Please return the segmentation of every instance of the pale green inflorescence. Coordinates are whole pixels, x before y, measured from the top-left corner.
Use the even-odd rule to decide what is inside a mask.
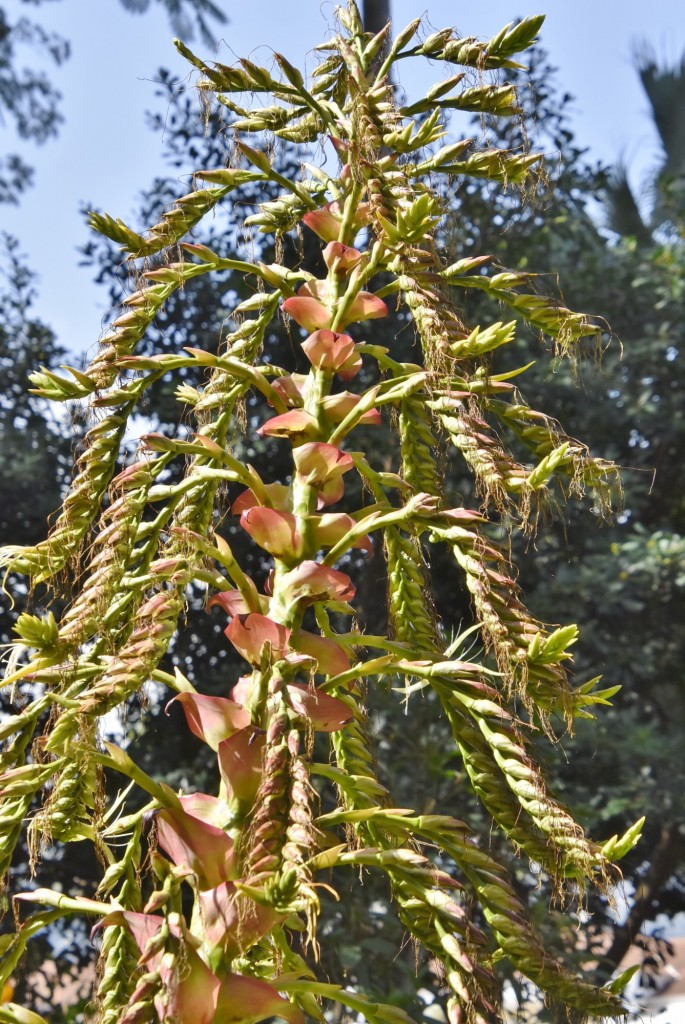
[[[548,957],[504,868],[462,821],[395,807],[387,781],[379,778],[366,706],[382,679],[399,679],[404,697],[429,689],[451,728],[456,753],[492,827],[549,874],[556,887],[613,884],[615,860],[637,842],[639,827],[602,848],[550,793],[528,738],[560,714],[567,723],[613,695],[592,682],[575,688],[566,670],[576,627],[549,629],[526,610],[501,538],[509,529],[532,530],[538,511],[590,486],[608,503],[616,483],[616,467],[594,457],[546,414],[531,409],[513,381],[526,371],[493,374],[491,358],[526,322],[567,349],[600,331],[595,323],[530,290],[533,278],[491,266],[487,256],[450,263],[441,249],[442,177],[520,184],[540,161],[535,155],[481,149],[471,140],[442,144],[450,108],[510,117],[518,112],[512,86],[485,82],[482,74],[520,66],[512,59],[533,43],[543,18],[528,18],[484,43],[446,29],[423,38],[418,19],[396,37],[365,35],[356,6],[350,1],[309,82],[279,53],[272,72],[244,59],[233,67],[208,63],[179,47],[201,74],[199,86],[230,110],[235,136],[232,167],[197,172],[209,186],[187,194],[144,236],[110,217],[92,216],[92,226],[120,244],[142,279],[85,372],[36,374],[35,390],[53,401],[88,400],[94,418],[60,515],[44,543],[1,553],[4,566],[39,583],[71,575],[74,593],[61,617],[22,615],[6,681],[18,699],[16,712],[0,723],[1,871],[6,873],[31,816],[29,841],[36,861],[49,843],[91,842],[104,868],[96,899],[44,889],[10,895],[42,908],[0,946],[0,981],[11,977],[32,934],[68,914],[89,915],[102,939],[93,1015],[102,1024],[155,1020],[196,1024],[321,1019],[332,1000],[373,1024],[408,1024],[404,1011],[317,975],[317,924],[330,869],[375,870],[387,876],[400,920],[419,946],[443,965],[448,1021],[495,1024],[500,1018],[497,964],[504,957],[555,1001],[581,1014],[604,1017],[622,1012],[615,992],[594,987]],[[126,705],[151,679],[175,691],[190,730],[215,754],[221,782],[216,794],[178,792],[144,773],[124,751],[98,737],[103,716]],[[258,284],[232,312],[230,332],[214,353],[191,349],[172,355],[138,356],[135,348],[169,295],[195,277],[229,269]],[[228,259],[183,238],[209,212],[247,182],[282,188],[245,221],[268,235],[311,230],[323,241],[324,278],[305,268]],[[189,586],[203,586],[229,619],[226,635],[247,670],[229,694],[209,697],[162,661],[184,619]],[[188,367],[206,370],[205,386],[176,393],[195,431],[144,436],[132,464],[120,465],[122,438],[143,394],[167,374]],[[470,662],[452,654],[433,605],[427,541],[452,553],[455,583],[469,592],[484,651]],[[355,583],[338,565],[353,548],[385,553],[389,635],[371,635],[344,624],[355,611]],[[266,137],[303,145],[329,137],[339,159],[337,170],[309,168],[310,177],[291,181],[276,169]],[[450,74],[414,103],[399,106],[389,77],[395,63],[412,58],[442,62]],[[220,531],[229,507],[225,488],[239,486],[230,509],[272,570],[260,592]],[[255,408],[263,418],[257,432],[288,462],[287,484],[267,480],[237,456],[242,431],[253,435]],[[264,361],[262,351],[270,326],[283,313],[311,368],[305,376]],[[393,295],[416,338],[416,362],[404,363],[375,341],[372,321],[386,318]],[[466,326],[456,300],[464,288],[477,288],[514,311],[515,321]],[[445,493],[448,453],[463,459],[482,507],[456,509]],[[385,423],[393,462],[380,468],[356,440]],[[357,473],[364,502],[352,514],[334,510]],[[0,1008],[0,1020],[39,1024],[39,1016],[10,1002]],[[131,787],[108,806],[103,782],[124,775]],[[316,733],[328,739],[329,760],[312,758]],[[531,450],[532,464],[513,454],[511,439]],[[364,368],[369,387],[346,390]],[[148,260],[161,252],[169,258],[150,270]],[[321,814],[321,792],[336,806]]]

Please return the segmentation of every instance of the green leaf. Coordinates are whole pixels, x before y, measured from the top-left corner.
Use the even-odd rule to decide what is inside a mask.
[[[53,652],[58,641],[59,635],[58,625],[51,610],[45,617],[35,616],[25,612],[19,616],[13,628],[19,639],[15,642],[22,643],[28,647],[44,651]]]
[[[566,649],[577,641],[579,634],[578,626],[574,624],[558,629],[546,637],[539,633],[531,641],[528,648],[528,658],[529,662],[541,665],[552,665],[557,664],[561,661],[573,657]]]
[[[633,977],[641,968],[641,964],[638,963],[631,966],[623,971],[606,986],[607,990],[613,994],[620,995],[625,989],[627,985]]]
[[[630,827],[620,839],[616,834],[602,846],[602,853],[607,860],[614,862],[620,860],[636,846],[641,837],[642,829],[646,820],[644,815]]]
[[[135,253],[146,247],[146,241],[144,237],[131,229],[119,218],[113,218],[107,214],[101,214],[91,210],[87,217],[87,222],[91,228],[116,242],[120,243],[123,248],[130,253]]]

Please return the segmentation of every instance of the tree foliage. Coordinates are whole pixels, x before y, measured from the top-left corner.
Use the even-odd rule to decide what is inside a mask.
[[[643,197],[636,196],[628,178],[627,168],[621,164],[616,167],[606,188],[606,198],[609,226],[622,237],[633,237],[641,246],[650,245],[660,233],[667,231],[676,236],[682,228],[683,211],[685,207],[685,120],[682,116],[682,107],[685,96],[685,57],[672,67],[659,65],[649,44],[643,43],[636,55],[637,70],[649,105],[649,110],[662,148],[656,171]]]
[[[47,31],[38,20],[24,15],[11,21],[4,7],[0,7],[0,125],[13,125],[19,139],[30,140],[40,144],[57,135],[64,118],[60,108],[61,95],[46,72],[31,66],[35,61],[24,67],[18,66],[27,50],[39,53],[57,66],[69,58],[70,42],[58,33]],[[167,11],[174,31],[183,38],[191,40],[196,26],[205,43],[212,44],[211,22],[226,23],[226,16],[212,0],[157,0]],[[8,153],[0,161],[0,203],[17,203],[32,180],[33,169],[17,154]],[[120,0],[123,7],[131,13],[143,13],[149,9],[152,0]],[[42,0],[33,0],[38,6]]]

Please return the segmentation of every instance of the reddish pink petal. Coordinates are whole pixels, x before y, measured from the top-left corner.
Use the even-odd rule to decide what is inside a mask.
[[[332,732],[341,729],[351,721],[354,716],[349,707],[340,700],[322,692],[308,689],[305,684],[296,684],[287,687],[288,694],[292,707],[297,713],[311,722],[313,728],[318,731]]]
[[[193,734],[205,742],[215,751],[220,743],[238,730],[245,728],[250,723],[250,716],[241,706],[226,698],[184,692],[179,694],[166,705],[167,714],[170,706],[175,703],[180,703],[183,708],[188,726]]]
[[[217,999],[220,989],[220,982],[194,949],[184,943],[181,957],[180,950],[175,951],[172,960],[162,960],[160,968],[160,976],[163,988],[159,996],[155,997],[154,1003],[160,1022],[167,1021],[171,1024],[215,1024]]]
[[[186,867],[196,875],[200,889],[212,889],[231,876],[233,864],[233,841],[223,830],[189,813],[185,809],[165,808],[157,814],[157,835],[159,845],[177,867]]]
[[[354,349],[354,340],[348,335],[328,330],[318,330],[310,334],[302,344],[302,348],[310,361],[315,368],[335,369],[336,360],[342,355],[343,361]]]
[[[216,1017],[216,1006],[220,982],[188,942],[183,942],[183,956],[179,957],[179,940],[184,938],[177,926],[169,925],[171,935],[165,947],[142,961],[149,971],[159,971],[161,987],[154,1000],[156,1011],[160,1022],[168,1021],[172,1024],[214,1024]],[[143,956],[149,940],[155,936],[165,922],[164,917],[127,911],[116,911],[103,918],[98,927],[117,925],[128,927]]]
[[[290,631],[284,626],[259,613],[251,613],[247,615],[238,615],[234,617],[225,631],[226,635],[236,649],[250,664],[259,665],[264,647],[268,642],[271,646],[272,658],[277,659],[282,657],[289,638]]]
[[[337,240],[342,222],[342,218],[338,215],[333,214],[327,206],[322,209],[308,212],[303,216],[302,221],[321,238],[325,241]]]
[[[290,489],[287,485],[277,483],[264,484],[264,488],[271,506],[276,509],[285,511],[289,511]],[[231,507],[231,511],[234,515],[238,515],[246,509],[263,504],[257,498],[251,489],[247,489],[240,494]]]
[[[313,298],[327,306],[337,297],[337,290],[333,289],[327,279],[317,279],[313,278],[301,285],[297,292],[298,296]]]
[[[297,518],[291,513],[283,512],[261,506],[256,506],[241,512],[240,524],[258,545],[276,558],[293,562],[302,552],[302,539],[297,530]]]
[[[358,374],[362,367],[362,358],[355,346],[355,351],[337,368],[337,373],[341,380],[346,382],[352,379]]]
[[[315,529],[316,544],[320,547],[332,547],[340,541],[357,525],[355,520],[349,515],[345,513],[326,513],[318,519]],[[369,553],[373,553],[373,545],[368,534],[357,538],[351,546],[365,550]]]
[[[322,404],[327,416],[335,423],[339,423],[361,402],[361,397],[347,391],[325,397]],[[380,425],[382,421],[380,414],[376,409],[371,409],[362,414],[359,421],[361,423],[375,425]]]
[[[350,579],[346,574],[310,560],[305,560],[300,565],[283,576],[282,581],[294,600],[301,600],[308,604],[319,601],[341,601],[346,602],[352,599],[355,593],[355,588]]]
[[[317,501],[317,508],[320,509],[336,503],[343,497],[344,491],[344,483],[341,477],[332,477],[321,485],[318,490]]]
[[[242,805],[251,805],[257,792],[262,774],[262,754],[264,746],[264,733],[251,726],[248,726],[221,742],[218,748],[218,760],[221,776],[227,790],[227,799],[234,798]]]
[[[142,955],[150,939],[157,934],[165,920],[162,916],[129,911],[114,911],[107,915],[96,925],[91,934],[91,938],[101,929],[116,925],[128,927]],[[158,964],[161,954],[156,954],[154,959]]]
[[[293,456],[298,476],[302,481],[315,485],[318,491],[317,505],[319,509],[334,503],[342,497],[344,490],[342,475],[354,466],[352,457],[334,446],[321,442],[310,442],[294,450]]]
[[[348,273],[357,266],[362,258],[362,253],[358,250],[352,247],[337,241],[331,241],[325,248],[322,254],[326,265],[328,269],[340,274]]]
[[[260,979],[229,973],[224,977],[219,990],[216,1009],[216,1024],[257,1024],[272,1017],[283,1018],[291,1024],[305,1024],[305,1018],[301,1011],[293,1004],[279,995],[270,984]]]
[[[348,335],[326,330],[320,330],[313,333],[303,342],[302,347],[311,363],[316,368],[337,372],[345,380],[352,379],[360,369],[362,364],[361,357],[357,351],[354,340]]]
[[[302,217],[303,222],[321,238],[326,242],[335,241],[339,237],[343,213],[339,203],[335,201],[328,204],[319,210],[309,212]],[[368,203],[360,203],[357,208],[352,227],[352,231],[355,236],[360,228],[371,221],[371,211]]]
[[[345,651],[332,639],[324,637],[302,630],[292,633],[289,646],[292,650],[302,653],[314,659],[317,663],[317,671],[322,674],[331,675],[336,675],[345,671],[350,667],[350,661]]]
[[[142,961],[148,971],[159,971],[161,984],[160,992],[155,997],[155,1009],[161,1022],[168,1021],[172,1024],[214,1024],[216,1016],[216,1005],[220,982],[189,942],[183,941],[182,957],[179,948],[180,940],[187,938],[184,927],[169,925],[170,936],[165,947]],[[165,922],[165,918],[149,913],[136,913],[130,910],[116,910],[101,921],[98,928],[107,928],[111,925],[122,925],[130,931],[142,955],[149,940],[156,936]]]
[[[483,516],[478,512],[464,508],[458,508],[439,512],[440,515],[446,517],[455,522],[483,522]]]
[[[316,299],[305,295],[298,295],[285,300],[282,305],[282,309],[300,325],[309,331],[330,328],[332,313],[328,307]]]
[[[333,146],[337,154],[345,165],[343,171],[347,167],[346,162],[351,146],[348,141],[332,136],[328,136],[329,140]]]
[[[242,676],[231,690],[231,697],[236,703],[244,706],[250,696],[252,689],[253,681],[251,676]]]
[[[303,403],[303,399],[302,388],[307,378],[301,374],[293,374],[277,378],[272,383],[272,387],[283,400],[288,407],[301,407]]]
[[[226,808],[224,803],[218,798],[202,792],[189,793],[179,797],[183,811],[205,823],[222,830],[225,824],[226,816]]]
[[[224,949],[232,945],[232,933],[237,923],[237,917],[235,909],[236,901],[236,889],[233,882],[225,882],[213,889],[203,891],[197,895],[205,943],[212,949],[219,946]]]
[[[207,609],[216,606],[221,607],[231,617],[238,614],[248,614],[250,610],[241,592],[237,590],[220,591],[211,597],[207,604]]]
[[[315,437],[318,432],[318,426],[313,416],[300,408],[274,417],[269,420],[258,429],[257,433],[263,436],[285,437],[290,439],[293,444],[300,444]]]
[[[257,904],[247,896],[237,893],[233,883],[227,882],[216,888],[199,893],[200,914],[206,943],[210,948],[221,947],[229,961],[246,951],[270,930],[283,917],[271,909]]]
[[[352,322],[363,321],[381,318],[388,316],[388,308],[384,301],[373,294],[365,291],[360,291],[347,312],[345,319],[345,325]]]
[[[335,446],[322,442],[310,442],[300,447],[293,455],[298,474],[309,483],[321,483],[333,475],[341,475],[353,467],[353,461],[352,457]]]

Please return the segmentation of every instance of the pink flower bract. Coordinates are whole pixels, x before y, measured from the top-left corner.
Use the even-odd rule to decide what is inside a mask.
[[[344,484],[341,476],[355,465],[351,456],[335,446],[322,442],[310,442],[302,445],[293,452],[294,463],[299,477],[318,488],[318,508],[325,507],[340,500],[344,492]]]
[[[334,423],[341,423],[347,416],[361,401],[361,397],[350,392],[346,391],[323,398],[322,405],[326,414]],[[362,414],[358,422],[370,425],[380,425],[382,421],[380,414],[377,409],[369,409]]]
[[[350,667],[350,661],[348,656],[341,646],[332,639],[308,632],[304,630],[299,630],[292,634],[289,645],[292,650],[302,653],[314,659],[317,664],[317,671],[322,674],[331,675],[336,675],[345,671]]]
[[[264,647],[267,643],[271,646],[272,660],[282,658],[289,638],[290,632],[286,627],[259,613],[250,613],[246,615],[236,615],[226,629],[225,634],[239,653],[252,665],[259,665]]]
[[[257,792],[261,780],[262,754],[264,747],[264,734],[252,726],[248,726],[221,742],[218,748],[218,760],[221,777],[226,787],[228,800],[234,798],[242,804],[251,805]]]
[[[297,713],[310,720],[315,731],[335,732],[341,729],[351,721],[354,716],[349,707],[342,701],[325,693],[309,688],[302,684],[296,684],[288,687],[288,696],[293,708]]]
[[[288,503],[290,498],[290,488],[286,485],[278,483],[271,483],[263,485],[271,507],[279,510],[288,511],[289,509]],[[231,507],[232,514],[238,515],[246,509],[262,504],[251,489],[247,489],[240,494]]]
[[[227,882],[211,890],[205,890],[198,894],[204,937],[209,947],[221,947],[229,960],[247,950],[273,927],[283,917],[275,911],[257,904],[246,896],[237,892],[234,883]]]
[[[358,265],[362,258],[362,253],[353,247],[344,244],[338,241],[331,241],[325,248],[322,253],[324,261],[328,269],[340,274],[344,274],[348,273]]]
[[[193,734],[206,743],[216,752],[221,742],[236,732],[245,728],[250,722],[250,716],[241,706],[227,698],[184,692],[174,697],[166,706],[167,713],[171,704],[178,703],[182,706],[188,726]]]
[[[316,299],[306,294],[302,296],[301,289],[298,295],[289,298],[283,302],[282,309],[300,325],[309,331],[329,328],[332,320],[332,310]]]
[[[321,547],[333,547],[340,541],[356,526],[356,521],[349,515],[345,513],[324,513],[318,520],[315,530],[316,543]],[[368,553],[373,553],[373,545],[368,535],[358,536],[353,543],[352,547],[364,550]]]
[[[274,557],[293,562],[302,553],[302,539],[297,530],[297,519],[292,513],[279,511],[261,506],[255,506],[242,512],[239,523],[258,545]]]
[[[327,242],[336,241],[339,236],[343,218],[343,212],[339,203],[335,200],[318,210],[310,211],[303,216],[302,221],[322,239]],[[371,216],[369,204],[365,203],[360,203],[357,208],[352,226],[353,235],[356,235],[360,228],[370,222]]]
[[[290,408],[302,407],[303,401],[302,389],[307,377],[301,374],[291,374],[274,379],[272,383],[272,388],[283,400],[286,405]]]
[[[233,841],[221,828],[207,820],[208,816],[217,819],[217,812],[225,812],[222,802],[205,794],[193,794],[180,797],[181,808],[165,808],[156,815],[158,844],[177,867],[186,867],[196,875],[200,889],[211,889],[230,878],[233,868]]]
[[[184,942],[182,961],[178,953],[182,935],[178,926],[170,925],[170,936],[167,940],[168,954],[164,948],[147,957],[144,962],[149,971],[159,971],[160,989],[153,999],[159,1022],[171,1021],[175,1024],[215,1024],[217,1000],[221,983],[188,942]],[[160,916],[129,911],[115,911],[104,918],[99,926],[124,925],[129,929],[142,955],[151,939],[157,935],[166,919]],[[137,989],[129,1001],[129,1008],[137,1002]]]
[[[302,343],[302,347],[312,365],[316,368],[336,372],[344,380],[352,379],[361,369],[362,360],[354,341],[349,335],[326,330],[318,330],[313,333]]]
[[[293,445],[301,444],[316,437],[319,429],[315,419],[311,414],[301,409],[294,409],[282,414],[278,415],[269,420],[258,429],[257,433],[263,436],[285,437],[290,439]]]
[[[288,589],[293,600],[300,600],[307,604],[322,601],[338,601],[347,602],[353,598],[355,593],[355,588],[350,579],[346,574],[311,560],[305,560],[298,566],[282,577],[284,587]]]
[[[269,983],[261,979],[229,973],[224,978],[219,989],[216,1010],[216,1024],[255,1024],[272,1017],[284,1018],[289,1024],[305,1024],[304,1014],[292,1003],[280,996]]]
[[[230,617],[239,614],[248,614],[251,610],[248,606],[243,594],[237,590],[229,590],[227,591],[222,591],[212,596],[207,603],[207,609],[218,606],[225,610]]]
[[[355,322],[381,318],[388,316],[388,308],[384,301],[375,295],[365,291],[360,291],[357,295],[348,309],[344,317],[342,326]]]

